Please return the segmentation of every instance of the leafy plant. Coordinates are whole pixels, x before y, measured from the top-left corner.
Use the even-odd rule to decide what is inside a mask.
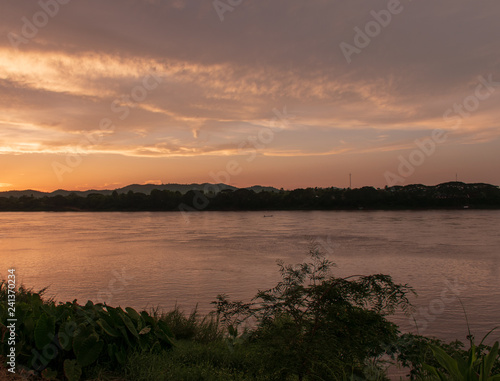
[[[483,343],[488,334],[484,337],[479,346],[474,345],[473,336],[469,333],[470,347],[465,358],[457,355],[452,357],[442,348],[435,345],[431,345],[432,352],[443,370],[424,363],[423,368],[428,371],[431,380],[475,381],[500,381],[500,373],[493,375],[494,366],[498,366],[499,360],[499,341],[495,342],[493,347],[489,348],[488,354],[480,348],[484,348]]]
[[[37,293],[21,287],[16,291],[16,317],[18,321],[16,343],[17,363],[42,372],[48,380],[58,374],[63,374],[70,380],[78,380],[86,369],[99,363],[105,364],[111,368],[117,368],[125,363],[128,355],[137,350],[157,353],[173,346],[173,335],[166,323],[160,319],[154,318],[144,311],[140,313],[131,308],[126,309],[88,302],[83,306],[77,304],[76,300],[71,303],[57,304],[52,300],[42,300],[44,289]],[[0,331],[5,333],[7,324],[7,311],[0,307]],[[9,348],[6,339],[3,335],[0,344],[0,355],[6,355]],[[6,300],[6,282],[0,282],[0,298]]]
[[[224,295],[219,295],[216,302],[217,314],[232,335],[241,324],[251,318],[255,319],[256,325],[249,339],[249,345],[257,345],[261,349],[263,358],[267,360],[266,367],[275,367],[279,364],[279,371],[283,379],[295,375],[300,380],[312,376],[327,379],[342,379],[346,373],[363,375],[363,371],[370,360],[378,359],[386,352],[387,344],[398,340],[398,327],[385,318],[399,308],[406,312],[411,306],[407,295],[414,291],[407,285],[394,284],[390,276],[378,274],[369,276],[359,275],[342,278],[332,276],[330,272],[334,264],[324,257],[317,247],[313,246],[309,253],[311,261],[296,265],[288,265],[278,262],[282,279],[274,288],[258,292],[256,296],[250,303],[232,302]]]

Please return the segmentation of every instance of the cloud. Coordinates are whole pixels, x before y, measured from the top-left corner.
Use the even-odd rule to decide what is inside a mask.
[[[210,2],[190,2],[186,0],[71,1],[27,42],[14,49],[5,37],[0,42],[0,154],[63,153],[82,149],[88,154],[109,154],[136,157],[226,156],[241,154],[237,145],[271,125],[276,117],[271,110],[285,106],[295,118],[271,143],[258,152],[267,156],[338,155],[348,152],[384,152],[411,147],[414,139],[425,136],[435,128],[452,129],[443,119],[443,112],[473,93],[481,75],[500,79],[500,30],[496,24],[500,14],[500,5],[492,0],[478,4],[463,0],[446,0],[439,2],[402,1],[403,10],[348,64],[339,46],[341,42],[354,43],[355,27],[363,28],[373,17],[373,13],[387,8],[387,0],[335,2],[322,0],[278,0],[271,2],[243,2],[221,21]],[[499,88],[462,122],[455,140],[475,144],[497,140]],[[0,35],[22,34],[23,16],[30,20],[41,8],[37,2],[18,0],[5,6],[0,17]],[[146,91],[141,101],[134,101],[133,96],[149,74],[161,78],[157,86]],[[102,118],[110,118],[115,128],[105,133],[98,128]],[[85,141],[87,134],[101,137],[97,143]]]
[[[144,183],[146,184],[161,185],[163,184],[162,180],[148,180]]]

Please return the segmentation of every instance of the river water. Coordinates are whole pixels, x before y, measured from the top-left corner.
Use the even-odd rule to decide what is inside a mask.
[[[129,213],[0,213],[0,276],[5,279],[9,268],[16,268],[17,282],[36,289],[49,286],[47,294],[59,301],[104,301],[111,305],[131,306],[139,309],[155,307],[170,309],[176,304],[187,312],[197,305],[200,312],[207,313],[217,294],[226,293],[236,300],[248,300],[260,289],[271,288],[279,279],[276,262],[281,259],[287,263],[299,263],[306,260],[311,240],[315,240],[329,259],[336,263],[334,274],[339,276],[380,273],[391,275],[395,281],[413,286],[419,295],[412,301],[417,308],[412,317],[399,316],[395,318],[402,330],[437,336],[443,340],[465,339],[467,331],[464,308],[472,331],[478,338],[500,323],[500,211],[463,210],[459,211],[311,211],[154,213],[141,212]],[[500,338],[498,332],[492,339]]]

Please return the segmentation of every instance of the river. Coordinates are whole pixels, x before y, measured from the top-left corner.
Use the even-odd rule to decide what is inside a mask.
[[[219,293],[226,293],[236,300],[251,298],[258,290],[272,287],[279,279],[277,260],[295,264],[306,260],[311,240],[315,240],[328,258],[337,264],[333,273],[339,276],[380,273],[391,275],[395,281],[413,286],[419,295],[413,299],[416,310],[412,317],[395,317],[402,330],[435,336],[445,340],[465,339],[467,331],[464,308],[472,331],[478,338],[500,323],[500,211],[455,210],[451,211],[351,211],[198,212],[184,214],[175,212],[93,213],[0,213],[0,276],[5,279],[9,268],[15,267],[18,283],[37,289],[48,287],[47,295],[59,301],[104,301],[111,305],[131,306],[139,309],[155,307],[170,309],[176,304],[188,312],[197,305],[201,313],[211,311],[211,303]],[[491,338],[500,338],[498,333]]]

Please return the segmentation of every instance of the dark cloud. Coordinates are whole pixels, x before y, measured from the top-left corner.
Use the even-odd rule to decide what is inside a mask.
[[[428,131],[443,122],[442,116],[446,109],[473,93],[479,76],[500,78],[500,27],[500,4],[492,0],[473,2],[464,0],[426,1],[400,1],[400,10],[358,54],[353,54],[349,64],[339,46],[343,42],[354,45],[355,27],[362,29],[375,18],[374,13],[385,12],[396,0],[353,1],[300,0],[244,1],[220,18],[211,1],[163,0],[71,0],[65,5],[59,4],[57,13],[24,44],[15,49],[9,44],[9,36],[22,35],[23,16],[30,20],[42,9],[39,2],[24,0],[3,1],[0,16],[1,50],[0,65],[0,96],[2,112],[10,114],[12,121],[29,123],[43,128],[70,133],[97,129],[101,118],[112,118],[118,127],[106,143],[128,152],[131,141],[141,135],[145,147],[161,147],[161,137],[175,138],[179,147],[197,142],[199,152],[213,151],[210,138],[218,144],[235,144],[273,119],[272,108],[286,106],[298,116],[294,124],[305,126],[289,144],[299,151],[307,131],[333,129],[337,131],[361,130]],[[484,136],[495,137],[484,120],[496,118],[495,93],[469,118],[468,130],[489,130]],[[161,86],[147,93],[145,100],[130,103],[126,98],[151,71],[162,76]],[[111,108],[116,100],[130,111],[124,119]],[[54,4],[56,0],[42,0],[42,4]],[[178,152],[167,147],[158,152]],[[314,151],[309,144],[303,152]]]

